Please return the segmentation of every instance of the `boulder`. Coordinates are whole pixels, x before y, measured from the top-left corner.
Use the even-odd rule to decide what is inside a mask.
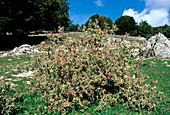
[[[16,56],[30,53],[42,53],[40,52],[44,53],[46,52],[40,51],[38,50],[33,48],[31,45],[27,44],[24,44],[19,47],[16,47],[12,50],[1,55],[1,57],[10,56]]]
[[[169,39],[166,37],[161,33],[158,33],[160,34],[155,34],[157,35],[153,36],[146,41],[144,45],[144,48],[142,49],[144,53],[144,56],[149,56],[147,55],[153,56],[157,58],[170,58],[170,39]]]

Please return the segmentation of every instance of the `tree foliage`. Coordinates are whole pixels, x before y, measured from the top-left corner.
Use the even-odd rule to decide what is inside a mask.
[[[151,37],[152,36],[154,32],[153,31],[153,27],[146,22],[148,21],[141,21],[139,24],[139,35],[143,37]]]
[[[96,19],[100,22],[98,23],[100,28],[103,29],[104,29],[106,23],[107,25],[107,26],[111,28],[113,23],[111,19],[109,17],[101,16],[97,14],[93,15],[92,15],[86,23],[85,26],[86,24],[87,28],[90,22],[90,20],[93,22],[95,22]]]
[[[163,33],[166,37],[170,38],[170,26],[166,27]]]
[[[131,35],[137,35],[137,24],[134,19],[133,17],[127,16],[122,16],[120,17],[116,20],[114,24],[118,26],[117,27],[120,29],[116,32],[116,34],[123,35],[127,33],[129,33]]]
[[[166,23],[164,26],[154,27],[153,30],[154,28],[154,33],[159,33],[159,32],[164,34],[166,37],[170,38],[170,25],[169,27]]]
[[[0,12],[1,10],[0,17],[0,33],[10,32],[14,33],[19,31],[26,32],[34,30],[42,29],[47,30],[52,30],[57,31],[58,27],[58,26],[62,26],[67,27],[69,23],[69,17],[68,15],[69,5],[66,0],[22,0],[1,0],[0,5]]]
[[[65,30],[65,31],[70,32],[75,32],[79,31],[80,27],[79,24],[73,24],[73,21],[70,21],[69,25]]]

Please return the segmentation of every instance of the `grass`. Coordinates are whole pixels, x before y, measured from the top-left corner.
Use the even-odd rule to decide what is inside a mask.
[[[145,61],[141,68],[142,68],[142,69],[144,73],[145,74],[151,77],[149,78],[148,78],[147,82],[150,82],[151,80],[158,81],[158,83],[156,85],[160,91],[164,92],[165,96],[166,96],[162,102],[161,103],[159,107],[155,110],[154,114],[161,115],[170,115],[170,65],[169,67],[170,63],[170,60],[162,60],[153,59],[149,60],[145,60]]]
[[[140,67],[143,71],[143,74],[150,76],[147,80],[146,82],[150,82],[151,80],[158,81],[158,83],[156,85],[160,91],[164,92],[164,93],[166,96],[162,102],[161,103],[159,107],[152,112],[148,111],[147,111],[142,114],[166,115],[170,115],[170,70],[170,60],[149,59],[148,59],[147,58],[140,66]],[[22,93],[26,92],[23,90],[26,90],[24,86],[24,82],[26,81],[26,78],[17,78],[12,76],[12,74],[17,74],[25,70],[25,66],[28,65],[31,60],[30,61],[30,56],[26,55],[22,56],[10,57],[6,57],[0,58],[0,79],[4,78],[6,81],[10,81],[18,85],[18,87],[21,93]],[[85,110],[76,110],[72,109],[74,110],[68,114],[73,115],[78,115],[82,114],[91,115],[89,114],[101,115],[105,114],[110,115],[114,115],[112,114],[119,115],[126,115],[127,113],[130,115],[139,115],[139,113],[134,111],[129,110],[129,109],[122,105],[118,105],[114,107],[110,108],[105,108],[101,111],[97,112],[94,111],[95,107],[95,104],[94,104],[89,108],[88,108]],[[33,112],[32,106],[37,106],[43,103],[34,103],[34,95],[24,95],[22,100],[17,104],[20,104],[22,107],[23,111],[20,112],[20,114],[34,114],[38,111],[34,110]]]
[[[12,75],[16,75],[25,71],[25,65],[26,67],[29,63],[30,56],[26,55],[22,55],[24,56],[17,56],[13,57],[15,56],[11,57],[13,56],[5,57],[1,57],[0,60],[0,80],[3,79],[6,81],[11,82],[16,85],[21,86],[25,85],[22,83],[27,80],[25,79],[27,78],[21,77],[15,77]]]

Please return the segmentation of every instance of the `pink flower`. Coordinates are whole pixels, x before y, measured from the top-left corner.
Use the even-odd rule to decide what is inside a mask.
[[[137,86],[137,83],[134,83],[134,86]]]
[[[124,39],[124,36],[120,37],[123,39]]]
[[[53,34],[53,32],[50,32],[50,34]]]
[[[100,49],[98,48],[100,47],[96,47],[96,50]]]
[[[60,64],[58,64],[57,66],[59,69],[60,65]]]
[[[73,62],[73,65],[76,65],[76,62]]]
[[[76,91],[73,90],[70,92],[74,93]]]
[[[132,81],[132,78],[128,78],[128,81]]]
[[[64,60],[64,64],[67,64],[66,60],[65,62]]]
[[[101,101],[100,104],[105,104],[105,102],[103,101]]]
[[[67,94],[67,92],[64,92],[64,94]]]
[[[62,54],[62,59],[65,55],[66,54]]]
[[[91,95],[89,92],[88,94],[89,98]]]
[[[156,81],[152,80],[150,81],[153,83]]]
[[[88,105],[92,104],[90,103],[92,102],[88,101]]]
[[[133,95],[136,97],[138,97],[138,94]]]
[[[98,30],[93,30],[96,32],[98,32]]]
[[[46,58],[46,54],[44,54],[44,58]]]
[[[44,77],[46,75],[42,74],[41,77]]]
[[[43,96],[47,97],[48,95],[48,93],[47,93]]]
[[[104,94],[104,96],[107,96],[107,94]]]
[[[108,58],[109,56],[109,54],[106,54],[105,57]]]
[[[66,71],[66,68],[61,69],[64,71]]]
[[[75,36],[76,41],[78,38],[78,36]]]
[[[65,97],[63,101],[66,102],[66,101]]]
[[[40,66],[37,67],[40,68]]]
[[[93,86],[91,87],[94,89],[97,87]]]
[[[74,80],[72,80],[72,83],[74,83]]]
[[[0,81],[0,86],[2,83],[2,81]]]
[[[48,106],[48,109],[51,110],[52,110],[52,106]]]
[[[44,63],[46,62],[41,62],[42,65],[46,64]]]
[[[55,63],[59,61],[56,59],[53,60],[54,64]]]
[[[63,102],[63,100],[58,100],[59,103]]]
[[[148,105],[149,108],[151,105],[151,103],[146,104]]]
[[[101,72],[100,75],[103,76],[103,72]]]
[[[108,23],[104,22],[104,26],[105,25]]]
[[[71,47],[70,50],[73,51],[74,51],[74,48]]]
[[[110,81],[111,77],[110,76],[107,77]]]
[[[39,72],[34,72],[34,75],[37,75],[38,73]]]
[[[120,45],[121,42],[118,42],[116,43]]]
[[[102,42],[100,42],[100,45],[102,45]]]
[[[140,64],[136,63],[136,67],[140,66],[138,65]]]
[[[59,35],[62,35],[62,32],[60,32]]]
[[[52,85],[53,84],[51,80],[50,85]]]
[[[71,43],[71,41],[68,41],[68,45],[72,44]]]
[[[68,90],[68,93],[72,92],[70,91],[72,90]]]
[[[60,82],[57,81],[56,84],[58,85]]]
[[[26,77],[29,79],[30,79],[30,76]]]
[[[125,67],[123,63],[122,65],[122,69],[126,68]]]
[[[32,92],[35,92],[36,88],[32,88]]]

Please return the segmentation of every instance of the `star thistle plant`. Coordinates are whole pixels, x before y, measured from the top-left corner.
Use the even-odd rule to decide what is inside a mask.
[[[105,29],[102,30],[98,25],[98,21],[94,22],[90,21],[89,26],[83,28],[84,31],[74,37],[68,37],[69,33],[65,33],[61,32],[58,34],[51,34],[49,37],[50,43],[47,49],[46,49],[48,53],[42,55],[35,59],[33,63],[33,68],[35,72],[34,77],[30,79],[31,85],[29,85],[30,93],[34,93],[41,97],[43,103],[44,101],[46,106],[42,105],[37,109],[44,108],[49,111],[55,111],[63,113],[70,110],[74,107],[81,108],[85,108],[89,106],[94,103],[98,103],[97,104],[96,110],[100,110],[105,106],[112,107],[118,104],[125,104],[128,108],[140,111],[155,108],[158,104],[162,97],[160,93],[156,89],[153,82],[150,84],[144,84],[145,78],[147,76],[144,76],[139,68],[142,60],[135,60],[131,58],[130,50],[135,47],[132,43],[130,46],[126,46],[125,42],[126,38],[125,36],[119,38],[115,38],[114,42],[110,43],[108,41],[115,30],[117,30],[113,24],[113,28],[109,28],[105,23]]]

